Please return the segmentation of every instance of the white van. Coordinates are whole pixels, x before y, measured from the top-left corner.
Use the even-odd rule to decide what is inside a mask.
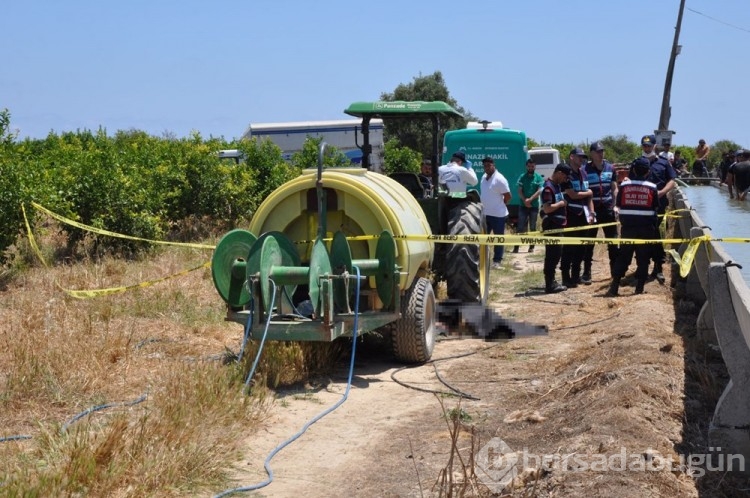
[[[533,147],[528,152],[530,158],[534,159],[536,166],[536,172],[540,174],[545,180],[551,176],[557,164],[561,162],[559,150],[549,147]]]

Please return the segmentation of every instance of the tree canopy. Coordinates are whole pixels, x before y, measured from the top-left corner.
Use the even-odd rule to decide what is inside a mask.
[[[392,93],[382,93],[380,99],[386,101],[444,101],[465,116],[464,119],[456,118],[448,118],[440,122],[441,133],[452,129],[465,128],[467,121],[477,120],[470,112],[459,105],[455,98],[451,96],[441,72],[437,71],[431,75],[415,77],[411,83],[399,84]],[[391,120],[384,123],[384,135],[386,142],[396,138],[401,146],[408,147],[416,151],[425,157],[429,157],[432,144],[432,128],[429,120],[418,122],[410,121]]]

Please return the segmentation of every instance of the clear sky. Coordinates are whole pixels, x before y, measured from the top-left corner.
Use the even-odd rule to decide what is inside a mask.
[[[442,71],[450,92],[460,105],[482,119],[498,120],[538,141],[587,143],[607,135],[626,135],[634,141],[657,128],[667,68],[675,31],[680,0],[477,0],[473,1],[231,0],[5,0],[0,17],[3,51],[0,68],[0,107],[11,112],[11,128],[23,137],[43,138],[48,133],[105,127],[108,133],[136,128],[161,137],[166,131],[183,138],[193,131],[230,140],[241,136],[250,123],[316,120],[347,119],[343,111],[351,102],[373,100],[420,75]],[[694,146],[701,137],[711,143],[725,138],[750,148],[748,82],[750,37],[750,3],[746,0],[686,0],[672,92],[670,128],[677,132],[673,143]]]

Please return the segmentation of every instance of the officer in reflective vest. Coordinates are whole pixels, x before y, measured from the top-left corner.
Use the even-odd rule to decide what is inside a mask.
[[[669,203],[667,195],[676,185],[675,180],[676,174],[672,166],[667,159],[658,157],[655,152],[655,147],[656,139],[654,135],[644,135],[641,140],[641,144],[643,152],[642,156],[648,159],[650,163],[650,171],[648,180],[656,185],[659,197],[659,205],[658,214],[664,214]],[[663,245],[660,244],[653,247],[652,258],[654,262],[654,268],[649,277],[651,279],[656,279],[662,286],[665,282],[665,278],[662,272],[662,267],[666,260],[666,254]],[[631,174],[633,169],[631,165]]]
[[[615,200],[618,188],[616,174],[613,165],[604,158],[604,143],[597,141],[590,145],[591,160],[585,166],[589,188],[593,191],[593,201],[597,224],[611,224],[601,228],[606,239],[618,239],[618,230],[614,213]],[[582,283],[591,284],[591,274],[594,246],[585,246],[583,265]],[[617,244],[607,244],[610,275],[612,276],[614,264],[616,260],[618,249]],[[586,236],[594,238],[598,235],[599,228],[592,228]]]
[[[562,163],[557,165],[552,175],[544,183],[541,195],[541,206],[542,228],[544,232],[551,230],[564,228],[567,223],[566,200],[561,185],[569,181],[572,170],[567,164]],[[567,286],[562,285],[555,280],[556,267],[560,263],[562,252],[562,246],[555,244],[546,244],[545,249],[545,256],[543,269],[545,282],[545,293],[558,293],[568,290]],[[561,233],[553,233],[552,236],[560,237]]]
[[[569,153],[569,163],[571,170],[568,182],[562,186],[567,204],[567,228],[584,227],[595,222],[595,216],[592,199],[593,193],[589,188],[584,162],[588,157],[581,148],[576,147]],[[577,287],[578,283],[582,283],[581,278],[581,267],[585,253],[585,247],[577,244],[568,244],[563,247],[561,259],[561,268],[563,284],[569,288]],[[565,232],[564,236],[577,238],[586,236],[588,230],[581,229]]]
[[[620,223],[621,239],[637,239],[654,240],[659,238],[658,225],[659,192],[656,185],[649,180],[649,176],[651,163],[647,157],[639,157],[631,164],[631,176],[622,182],[617,193],[616,208]],[[642,294],[648,275],[648,268],[654,246],[650,244],[633,244],[621,243],[619,251],[613,269],[613,279],[606,296],[617,296],[621,279],[625,274],[635,252],[637,266],[635,294]]]

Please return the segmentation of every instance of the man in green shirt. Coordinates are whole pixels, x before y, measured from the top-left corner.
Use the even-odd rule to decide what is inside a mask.
[[[521,202],[519,206],[517,229],[517,233],[527,233],[527,231],[536,231],[537,221],[539,214],[539,197],[543,188],[544,180],[541,175],[535,172],[535,161],[530,157],[526,162],[526,172],[519,176],[517,183],[517,188]],[[534,252],[534,245],[529,245],[529,252]],[[513,252],[518,254],[519,246],[515,246]]]

